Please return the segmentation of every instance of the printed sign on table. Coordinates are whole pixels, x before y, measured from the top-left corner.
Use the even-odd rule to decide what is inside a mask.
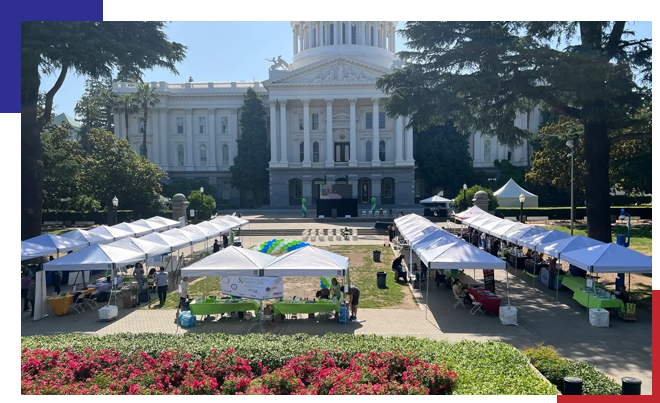
[[[491,292],[495,293],[495,291],[494,270],[484,269],[483,272],[485,285],[485,289]]]
[[[284,283],[282,277],[260,277],[238,276],[223,276],[221,279],[221,287],[224,294],[235,296],[261,300],[266,299],[274,299],[283,297],[283,289]]]

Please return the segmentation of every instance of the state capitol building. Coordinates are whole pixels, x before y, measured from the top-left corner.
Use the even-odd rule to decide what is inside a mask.
[[[416,187],[412,129],[405,129],[409,119],[402,117],[391,119],[387,117],[380,101],[387,96],[375,87],[376,78],[403,64],[396,57],[395,21],[366,22],[362,21],[340,22],[296,21],[291,23],[293,35],[293,58],[290,64],[281,59],[273,59],[268,80],[261,82],[193,82],[181,83],[151,82],[160,96],[160,105],[150,110],[147,125],[147,157],[168,173],[170,179],[191,178],[204,180],[218,189],[216,198],[232,204],[251,207],[253,195],[243,194],[231,187],[229,169],[237,152],[237,139],[241,136],[239,122],[244,93],[251,86],[260,94],[266,108],[268,136],[271,150],[269,168],[271,206],[300,205],[301,198],[306,198],[308,205],[314,206],[321,193],[321,184],[351,184],[352,196],[362,208],[375,196],[378,205],[413,206],[416,197],[431,195],[420,194],[420,184]],[[484,138],[478,132],[471,135],[469,146],[475,169],[491,169],[496,159],[509,159],[513,165],[527,166],[531,151],[527,145],[511,150],[498,144],[497,140]],[[127,136],[123,114],[115,113],[115,137],[128,139],[138,153],[142,142],[143,119],[141,113],[129,116],[129,132]],[[517,127],[538,131],[540,113],[536,109],[532,114],[521,113],[514,122]],[[114,83],[114,91],[119,95],[137,91],[133,83]]]

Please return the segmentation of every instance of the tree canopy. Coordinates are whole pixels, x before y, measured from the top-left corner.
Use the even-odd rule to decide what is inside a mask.
[[[214,197],[206,193],[206,187],[205,189],[205,193],[202,194],[199,190],[193,190],[187,197],[189,203],[189,209],[194,210],[197,218],[200,218],[200,212],[203,214],[201,218],[205,219],[209,219],[215,212],[216,206],[216,202]]]
[[[579,120],[584,126],[588,231],[590,237],[611,243],[609,212],[609,146],[623,140],[650,138],[650,129],[609,136],[612,130],[636,127],[639,120],[636,113],[651,96],[651,38],[635,38],[626,21],[538,22],[490,21],[468,22],[422,22],[408,21],[402,32],[411,51],[399,52],[399,57],[408,62],[404,67],[379,78],[376,86],[390,95],[384,104],[390,116],[411,116],[411,126],[422,128],[452,120],[463,132],[477,131],[486,136],[495,136],[501,144],[512,147],[520,145],[532,135],[531,131],[514,127],[513,121],[519,112],[529,111],[536,106],[548,106],[560,115]]]
[[[499,203],[496,196],[493,194],[493,190],[478,185],[474,185],[466,190],[465,193],[461,188],[454,199],[452,206],[456,207],[460,211],[464,211],[472,205],[472,200],[476,192],[480,191],[484,191],[488,194],[489,198],[488,211],[495,211],[499,207]]]

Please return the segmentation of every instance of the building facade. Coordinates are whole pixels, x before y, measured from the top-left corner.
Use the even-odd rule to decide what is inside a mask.
[[[415,162],[413,158],[413,129],[407,129],[408,117],[387,118],[381,101],[386,95],[375,87],[376,78],[402,65],[396,58],[395,21],[337,21],[333,22],[295,21],[291,24],[293,36],[293,61],[289,64],[280,57],[273,58],[268,80],[261,82],[191,82],[180,84],[152,82],[160,98],[159,106],[150,110],[146,124],[148,158],[168,172],[170,179],[183,178],[203,179],[218,189],[217,199],[236,205],[252,206],[253,195],[242,194],[230,186],[230,167],[237,152],[236,140],[241,137],[239,122],[244,93],[250,86],[262,96],[267,116],[267,127],[271,153],[269,165],[270,206],[299,205],[303,197],[313,206],[323,191],[322,184],[351,184],[352,196],[361,204],[368,204],[373,196],[379,205],[413,205],[415,195]],[[128,137],[122,114],[115,114],[115,137],[127,138],[139,153],[144,124],[141,113],[129,117]],[[496,144],[474,134],[471,149],[475,167],[486,167],[502,153]],[[135,92],[135,84],[114,83],[114,92],[121,94]],[[527,153],[514,151],[512,163],[526,165]],[[479,158],[488,149],[492,159]]]

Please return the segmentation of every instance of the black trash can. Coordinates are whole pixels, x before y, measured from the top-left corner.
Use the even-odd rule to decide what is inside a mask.
[[[387,274],[388,273],[380,271],[382,272],[377,272],[377,287],[381,289],[385,288],[386,286],[386,278]]]
[[[381,252],[380,250],[373,250],[373,261],[376,262],[380,262],[380,258]]]

